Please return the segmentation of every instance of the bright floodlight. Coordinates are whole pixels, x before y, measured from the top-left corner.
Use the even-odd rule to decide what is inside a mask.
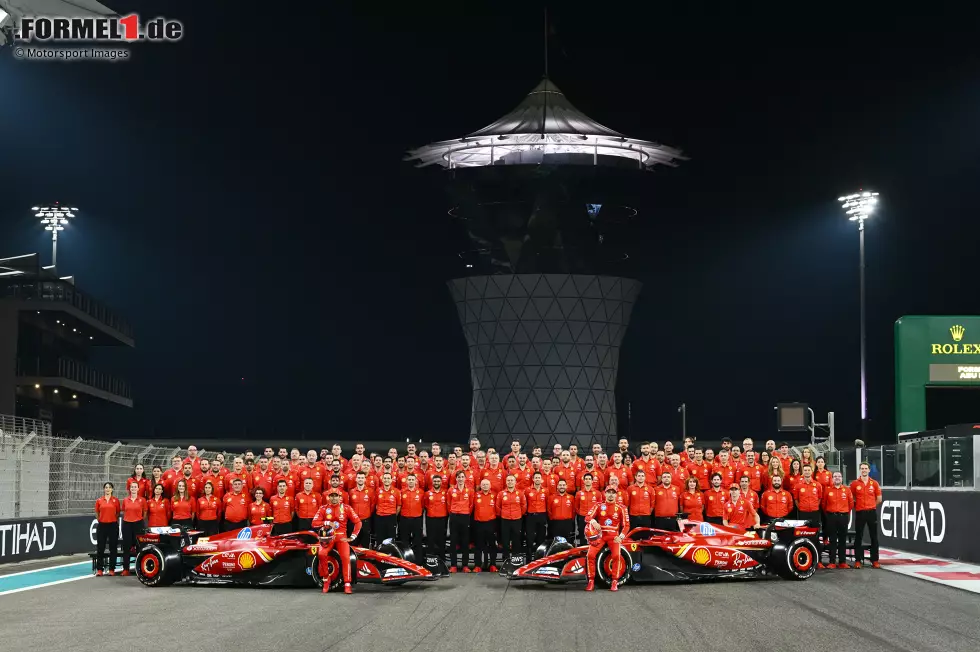
[[[35,213],[35,217],[39,218],[46,231],[52,232],[52,266],[56,267],[58,233],[65,230],[65,226],[69,223],[69,218],[74,218],[77,208],[62,206],[57,202],[49,206],[31,207]]]
[[[875,192],[862,191],[838,198],[849,220],[862,222],[869,217],[874,211],[878,202],[878,197],[879,193]]]

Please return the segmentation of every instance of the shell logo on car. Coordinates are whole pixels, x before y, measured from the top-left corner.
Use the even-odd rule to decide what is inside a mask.
[[[694,551],[692,557],[693,561],[699,564],[704,565],[708,563],[711,559],[711,554],[707,549],[703,548],[699,548]]]
[[[243,552],[239,557],[238,562],[240,567],[245,570],[249,570],[255,566],[255,557],[249,552]]]

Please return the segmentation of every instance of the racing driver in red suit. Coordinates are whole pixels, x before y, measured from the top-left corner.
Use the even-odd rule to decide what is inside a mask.
[[[339,492],[334,492],[329,495],[329,503],[320,507],[313,519],[312,524],[313,529],[323,528],[326,532],[325,538],[332,538],[332,542],[322,545],[318,552],[318,560],[320,576],[324,578],[323,593],[328,593],[330,581],[327,575],[329,568],[328,556],[331,550],[336,548],[341,560],[341,568],[344,584],[344,594],[352,594],[350,570],[350,548],[349,543],[355,540],[361,529],[361,520],[353,509],[349,505],[341,504],[341,496]],[[346,536],[348,522],[354,522],[354,528],[350,537]]]
[[[592,530],[600,532],[599,536],[590,540],[590,546],[587,556],[587,581],[586,591],[593,591],[596,572],[596,558],[604,544],[608,544],[611,553],[610,564],[613,569],[619,569],[623,559],[620,554],[620,545],[630,528],[628,510],[617,501],[617,489],[611,486],[605,489],[605,502],[595,504],[588,514],[587,519]],[[611,579],[610,591],[618,591],[618,575]]]

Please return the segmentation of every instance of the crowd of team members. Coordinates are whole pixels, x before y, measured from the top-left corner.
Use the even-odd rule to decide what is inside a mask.
[[[512,554],[532,551],[546,539],[558,536],[584,543],[585,516],[611,486],[628,511],[631,526],[676,530],[678,513],[686,513],[688,519],[746,528],[758,527],[777,517],[804,518],[822,522],[824,539],[829,545],[829,567],[850,568],[845,559],[845,540],[851,509],[856,510],[856,568],[863,560],[862,529],[870,529],[872,566],[878,568],[877,506],[881,501],[881,489],[862,464],[860,477],[846,487],[839,472],[828,471],[824,458],[804,448],[800,458],[791,458],[788,445],[770,441],[758,453],[748,437],[739,448],[726,438],[717,452],[687,439],[677,452],[672,443],[643,443],[635,457],[624,438],[610,457],[597,443],[583,456],[576,447],[555,445],[549,458],[536,446],[528,456],[516,440],[502,459],[493,448],[483,451],[475,438],[466,453],[459,447],[445,454],[435,442],[428,452],[408,443],[404,456],[392,447],[386,455],[368,454],[360,443],[348,460],[337,445],[319,452],[266,448],[258,459],[251,450],[233,460],[229,470],[221,453],[205,460],[192,445],[186,458],[173,457],[171,468],[152,467],[150,475],[137,463],[120,503],[109,482],[94,508],[99,521],[99,569],[103,568],[102,549],[108,544],[113,569],[117,519],[123,517],[123,568],[128,570],[129,554],[144,526],[192,525],[208,535],[272,521],[274,534],[310,529],[317,510],[336,492],[362,521],[359,545],[397,537],[420,553],[439,554],[449,542],[450,572],[469,572],[470,547],[475,550],[475,572],[496,570],[498,548],[503,559]]]

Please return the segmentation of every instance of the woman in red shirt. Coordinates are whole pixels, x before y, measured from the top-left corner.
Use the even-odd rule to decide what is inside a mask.
[[[788,491],[795,496],[795,488],[802,480],[801,470],[802,466],[800,460],[796,458],[793,458],[790,464],[790,473],[785,479]]]
[[[204,485],[203,490],[203,495],[197,500],[197,527],[202,531],[204,536],[210,536],[218,534],[221,508],[221,503],[215,494],[214,489],[214,485],[211,480],[207,480]]]
[[[816,466],[814,458],[814,454],[812,448],[807,447],[802,450],[801,457],[801,466],[810,466],[813,471],[816,472]]]
[[[151,485],[150,481],[145,475],[143,464],[136,464],[132,473],[126,482],[126,489],[127,497],[130,493],[130,486],[136,484],[139,489],[138,495],[148,501],[150,495]]]
[[[123,516],[122,531],[123,544],[122,563],[122,576],[130,575],[129,564],[131,554],[136,548],[138,535],[142,534],[144,530],[144,521],[147,511],[147,502],[141,494],[141,488],[138,482],[127,482],[131,494],[123,500],[121,508]],[[142,472],[142,468],[139,464],[140,472]]]
[[[103,576],[103,568],[107,567],[107,571],[110,576],[115,574],[116,554],[118,543],[118,520],[121,510],[120,502],[113,494],[113,486],[112,482],[105,482],[104,487],[104,495],[95,502],[95,513],[97,517],[97,543],[96,576]],[[104,549],[108,546],[108,555],[104,554]]]
[[[816,457],[816,468],[812,478],[821,485],[825,491],[827,489],[832,485],[832,473],[826,469],[826,459],[822,456]]]
[[[264,490],[260,487],[256,487],[254,495],[254,502],[249,505],[249,524],[254,526],[263,524],[265,518],[273,516],[270,504],[264,501]]]
[[[685,490],[680,497],[680,511],[688,514],[687,519],[691,521],[703,521],[703,496],[699,489],[699,479],[695,476],[689,476],[685,484]]]
[[[159,465],[155,465],[152,469],[151,473],[150,482],[150,498],[152,498],[153,490],[156,485],[163,483],[163,473],[162,469]]]
[[[160,483],[156,483],[153,489],[153,496],[147,503],[148,527],[165,527],[169,525],[171,512],[170,501],[164,497],[165,487]]]
[[[196,502],[189,493],[186,481],[182,479],[177,482],[171,502],[172,509],[171,526],[177,527],[182,526],[189,528],[193,527],[193,520],[196,510]]]
[[[767,472],[764,480],[766,489],[772,489],[772,482],[771,480],[774,475],[786,476],[783,472],[782,465],[779,458],[776,456],[771,456],[767,466]],[[785,482],[785,476],[782,481]],[[788,486],[784,487],[788,489]]]

